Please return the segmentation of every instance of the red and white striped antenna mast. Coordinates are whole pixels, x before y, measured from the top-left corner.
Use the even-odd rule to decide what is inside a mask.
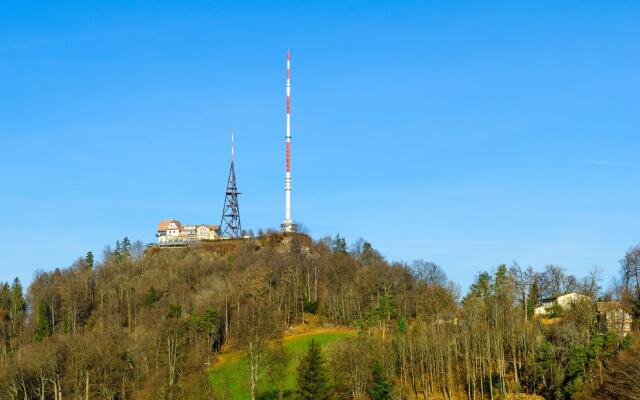
[[[285,217],[281,227],[284,232],[292,232],[296,229],[291,216],[291,193],[292,189],[291,184],[291,160],[290,153],[291,141],[290,118],[290,96],[291,92],[290,77],[290,51],[287,49],[286,71],[286,134],[285,138],[286,142],[286,164],[285,187]]]

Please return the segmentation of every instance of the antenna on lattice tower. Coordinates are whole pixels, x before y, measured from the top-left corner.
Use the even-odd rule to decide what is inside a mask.
[[[235,160],[234,149],[235,145],[234,140],[234,131],[232,128],[231,143],[231,160],[230,169],[227,187],[225,193],[225,197],[221,220],[221,237],[226,238],[239,238],[242,234],[238,197],[241,193],[237,189],[237,185],[234,164]]]

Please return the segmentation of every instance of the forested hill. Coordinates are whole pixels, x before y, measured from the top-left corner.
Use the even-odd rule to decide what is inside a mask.
[[[598,398],[628,398],[623,390],[611,397],[610,378],[630,380],[627,392],[633,392],[633,381],[640,382],[640,354],[632,339],[600,328],[592,302],[585,302],[546,320],[533,319],[533,308],[545,296],[575,290],[595,299],[602,295],[617,297],[630,307],[638,303],[640,291],[632,278],[640,276],[640,247],[632,248],[623,263],[622,285],[612,293],[601,294],[596,273],[577,279],[553,264],[540,272],[515,266],[496,266],[489,272],[481,272],[463,299],[457,286],[433,263],[418,260],[411,265],[387,262],[364,240],[349,247],[341,237],[316,241],[307,236],[271,233],[254,239],[205,243],[188,248],[133,250],[127,241],[108,251],[96,266],[90,253],[68,268],[38,274],[25,294],[19,282],[0,284],[0,399],[208,399],[214,397],[208,373],[215,366],[219,354],[234,350],[245,350],[252,373],[247,375],[247,387],[256,388],[256,382],[271,375],[263,373],[277,363],[267,348],[300,326],[346,326],[358,328],[360,335],[345,338],[322,350],[329,374],[329,395],[339,398],[377,398],[371,387],[386,379],[395,398],[501,398],[508,393],[535,393],[551,399],[578,398],[589,395]],[[638,366],[616,376],[607,366]],[[266,395],[253,390],[253,397]]]

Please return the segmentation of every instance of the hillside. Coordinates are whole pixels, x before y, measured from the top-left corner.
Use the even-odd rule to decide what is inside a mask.
[[[575,290],[595,300],[599,293],[596,275],[579,279],[550,264],[544,271],[502,265],[479,275],[462,300],[457,287],[436,264],[419,260],[410,265],[388,262],[365,240],[348,246],[342,237],[317,241],[305,235],[271,233],[254,239],[205,243],[188,248],[150,249],[143,253],[132,249],[127,238],[107,252],[98,264],[90,253],[68,268],[39,273],[25,293],[19,282],[0,284],[0,399],[183,399],[292,397],[296,366],[310,336],[295,334],[301,330],[332,328],[314,333],[322,346],[332,398],[368,398],[375,379],[388,380],[397,398],[494,398],[511,393],[534,393],[553,399],[571,399],[601,384],[603,365],[621,365],[611,361],[632,342],[599,324],[593,305],[586,301],[563,311],[550,325],[533,317],[533,308],[543,297]],[[618,290],[626,305],[637,301],[633,278]],[[638,246],[625,257],[627,274],[640,273],[640,268],[632,269]]]

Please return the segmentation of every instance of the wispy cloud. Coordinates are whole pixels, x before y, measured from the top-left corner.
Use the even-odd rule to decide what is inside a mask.
[[[595,160],[584,160],[576,162],[579,164],[596,166],[613,167],[630,167],[635,168],[640,167],[640,164],[631,162],[619,161]]]

